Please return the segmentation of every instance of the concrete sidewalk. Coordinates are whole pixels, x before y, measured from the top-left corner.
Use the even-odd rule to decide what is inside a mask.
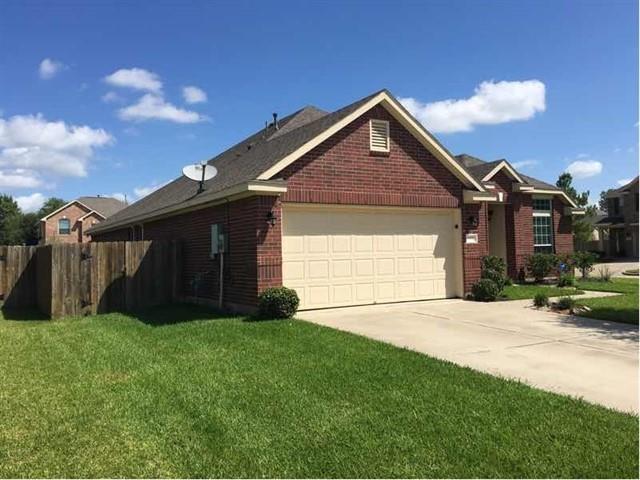
[[[516,379],[549,391],[582,397],[586,400],[620,410],[638,413],[638,327],[537,310],[531,307],[531,300],[486,303],[472,302],[455,299],[299,312],[299,318],[319,324],[362,335],[495,375]],[[579,297],[603,296],[601,292],[590,292]]]

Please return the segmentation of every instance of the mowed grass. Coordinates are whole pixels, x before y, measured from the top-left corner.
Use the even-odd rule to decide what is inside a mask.
[[[579,315],[598,319],[633,324],[638,324],[639,308],[638,295],[639,297],[639,283],[637,279],[618,278],[614,278],[609,282],[605,282],[594,280],[578,281],[578,287],[584,290],[591,290],[613,292],[621,293],[621,295],[606,297],[586,299],[577,299],[579,304],[589,307],[591,311],[581,312]]]
[[[247,322],[240,318],[217,318],[205,310],[175,305],[136,316],[116,314],[49,322],[0,320],[0,477],[630,477],[638,477],[638,418],[466,369],[412,352],[300,321]]]
[[[510,300],[532,299],[539,293],[543,293],[550,297],[555,297],[571,295],[578,295],[585,292],[572,287],[561,287],[531,284],[513,284],[505,287],[502,293],[505,299]]]

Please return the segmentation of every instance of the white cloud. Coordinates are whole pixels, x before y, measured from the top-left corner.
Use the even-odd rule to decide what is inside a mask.
[[[120,69],[104,78],[105,82],[111,85],[119,87],[124,87],[156,93],[160,93],[163,85],[157,74],[140,68],[133,68],[129,69]]]
[[[56,75],[62,70],[66,68],[64,64],[58,61],[49,58],[45,58],[39,65],[39,72],[40,78],[45,79],[51,79]]]
[[[198,103],[202,103],[207,101],[207,94],[201,89],[197,87],[193,86],[187,86],[182,89],[184,99],[187,103],[191,104]]]
[[[26,213],[30,213],[38,211],[43,205],[46,199],[44,195],[37,192],[30,195],[22,196],[15,197],[15,200],[22,211]]]
[[[424,103],[414,98],[401,98],[400,102],[430,131],[437,133],[467,132],[473,130],[476,125],[488,125],[527,120],[533,117],[536,113],[545,111],[546,107],[545,96],[545,84],[538,80],[528,80],[526,81],[484,81],[476,88],[474,95],[465,99],[451,99],[429,103]]]
[[[536,160],[521,160],[523,161],[519,161],[512,163],[512,166],[516,169],[524,169],[537,165],[539,162]]]
[[[12,189],[25,188],[34,188],[39,186],[43,183],[38,177],[36,173],[32,171],[21,169],[14,169],[10,170],[0,170],[0,188]]]
[[[138,187],[134,188],[134,192],[135,196],[139,199],[144,197],[155,191],[168,184],[168,181],[161,183],[155,183],[149,186],[142,187]]]
[[[18,115],[6,119],[0,118],[0,168],[9,169],[23,169],[37,172],[37,176],[47,173],[69,176],[83,177],[87,175],[87,166],[94,153],[95,148],[106,146],[114,141],[113,137],[103,129],[94,129],[87,126],[69,125],[62,121],[48,121],[39,113],[38,115]]]
[[[597,175],[601,173],[603,166],[601,162],[593,160],[576,160],[567,167],[565,171],[571,174],[574,178],[578,179],[582,179],[592,177]]]
[[[617,183],[620,186],[624,186],[631,182],[634,179],[632,178],[625,178],[618,180]]]
[[[143,121],[155,119],[162,120],[166,120],[178,123],[197,123],[205,120],[207,118],[196,112],[179,108],[168,102],[160,95],[150,94],[145,94],[138,102],[134,104],[119,110],[118,115],[122,120],[137,121]]]
[[[108,103],[121,102],[124,100],[118,93],[111,91],[109,91],[102,96],[101,99],[104,103]]]

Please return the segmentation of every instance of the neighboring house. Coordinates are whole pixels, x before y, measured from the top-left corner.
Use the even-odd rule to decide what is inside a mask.
[[[638,176],[635,179],[620,188],[609,191],[607,195],[607,216],[597,223],[603,234],[604,249],[607,256],[612,257],[638,257],[638,224],[639,199]]]
[[[463,296],[479,278],[482,257],[490,253],[506,258],[511,276],[517,276],[524,268],[527,256],[535,252],[572,252],[571,214],[578,213],[576,206],[560,189],[518,173],[505,159],[487,163],[467,155],[453,156],[385,89],[330,114],[309,106],[273,123],[209,161],[219,172],[198,194],[198,183],[181,177],[89,230],[95,241],[138,239],[183,239],[183,286],[186,297],[198,295],[220,303],[238,310],[253,310],[259,293],[267,287],[285,285],[298,291],[303,309]],[[218,232],[223,232],[223,242],[219,242]],[[216,253],[222,244],[224,254]]]
[[[55,243],[83,243],[92,240],[86,232],[89,228],[98,224],[107,218],[126,207],[125,203],[113,198],[96,196],[94,197],[81,197],[68,203],[40,220],[40,243],[44,244]]]
[[[603,238],[603,233],[598,225],[600,221],[607,217],[606,213],[597,210],[594,214],[589,214],[585,215],[584,220],[586,222],[592,227],[590,238],[586,241],[581,241],[574,237],[574,249],[580,251],[589,251],[597,253],[600,255],[604,255],[605,251],[605,244]]]

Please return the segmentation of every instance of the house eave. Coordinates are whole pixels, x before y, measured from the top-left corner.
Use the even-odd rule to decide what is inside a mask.
[[[88,229],[87,233],[91,235],[104,233],[125,228],[129,226],[154,221],[184,213],[206,208],[227,202],[258,195],[277,196],[287,192],[286,182],[283,180],[266,181],[254,180],[230,187],[205,198],[195,199],[190,203],[183,203],[160,209],[154,212],[136,216],[111,224],[102,223]]]

